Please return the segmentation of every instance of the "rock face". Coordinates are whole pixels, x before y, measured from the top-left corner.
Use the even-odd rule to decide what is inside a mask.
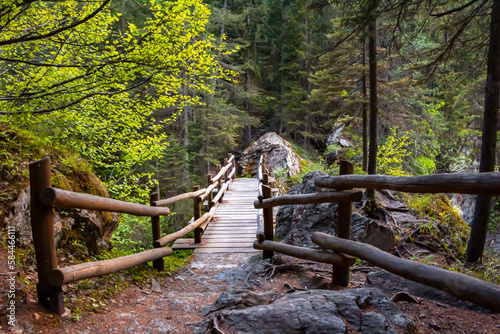
[[[311,248],[318,248],[310,239],[313,232],[320,232],[335,235],[338,216],[337,203],[321,203],[323,204],[293,205],[281,206],[276,216],[276,223],[275,234],[282,242],[293,245]],[[351,224],[351,239],[370,244],[375,246],[385,251],[390,250],[395,244],[395,237],[391,230],[375,221],[353,212]],[[305,175],[301,184],[292,187],[288,193],[291,195],[304,194],[316,192],[328,191],[328,189],[320,188],[314,186],[314,179],[321,176],[325,176],[328,174],[318,171],[316,171]]]
[[[61,246],[69,238],[75,238],[84,242],[87,246],[89,253],[93,254],[98,253],[102,250],[110,248],[110,239],[119,222],[118,214],[114,213],[102,213],[93,211],[76,209],[71,210],[67,209],[59,211],[54,210],[54,230],[56,245]],[[31,217],[30,210],[30,188],[28,187],[19,193],[17,200],[12,204],[10,212],[6,216],[5,222],[7,226],[14,226],[19,242],[19,246],[26,247],[32,243]]]
[[[331,234],[335,234],[337,221],[337,209],[338,205],[335,203],[323,203],[318,205],[314,204],[302,205],[291,205],[281,206],[276,216],[276,222],[275,235],[283,242],[289,244],[306,247],[317,247],[310,239],[312,233],[316,231]],[[305,175],[301,184],[292,187],[288,193],[290,195],[305,194],[309,193],[326,191],[325,189],[319,188],[314,186],[314,179],[320,176],[326,176],[327,174],[319,171],[315,171]]]
[[[255,176],[257,172],[258,165],[261,154],[266,153],[267,155],[267,168],[274,168],[278,166],[284,167],[287,169],[290,176],[297,174],[300,170],[300,157],[296,154],[294,152],[290,143],[282,138],[274,132],[269,132],[261,137],[244,151],[239,161],[244,176],[248,175]]]
[[[278,295],[273,293],[257,294],[250,292],[241,292],[223,293],[211,307],[215,312],[210,315],[222,319],[231,330],[238,333],[347,333],[347,322],[354,331],[359,331],[363,333],[397,333],[401,331],[408,333],[414,332],[414,325],[382,291],[377,289],[362,288],[341,291],[323,290],[312,290],[283,295]],[[371,312],[360,312],[369,307]]]

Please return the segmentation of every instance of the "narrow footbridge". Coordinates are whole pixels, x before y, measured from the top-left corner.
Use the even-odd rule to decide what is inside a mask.
[[[257,216],[258,210],[254,208],[253,202],[257,198],[258,192],[258,179],[252,178],[240,178],[232,181],[213,217],[209,223],[203,235],[200,243],[195,243],[195,240],[190,238],[177,239],[171,249],[187,249],[196,248],[198,252],[228,252],[232,253],[239,252],[258,252],[253,247],[257,230]]]

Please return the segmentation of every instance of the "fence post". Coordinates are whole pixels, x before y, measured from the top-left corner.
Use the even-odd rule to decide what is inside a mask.
[[[273,208],[263,208],[264,229],[264,233],[266,240],[273,241],[274,237],[273,220]],[[268,174],[263,174],[263,183],[262,187],[263,199],[272,198],[272,190],[269,185]],[[274,254],[274,251],[269,251],[263,250],[263,259],[272,258]]]
[[[213,191],[210,191],[208,195],[207,196],[207,202],[208,200],[207,208],[207,212],[210,211],[211,207],[212,207],[211,202],[213,198]],[[212,183],[211,182],[212,176],[211,174],[207,174],[207,188],[210,187]]]
[[[194,213],[194,221],[195,221],[201,217],[201,204],[202,204],[199,196],[197,196],[193,198]],[[203,229],[199,228],[195,228],[194,235],[195,243],[201,243]],[[197,191],[200,190],[200,187],[201,186],[197,185],[193,187],[193,191]]]
[[[226,168],[226,170],[224,174],[224,182],[227,182],[228,174],[228,169]],[[226,158],[224,158],[224,165],[222,166],[226,167],[227,166],[228,162],[228,159]]]
[[[52,286],[49,282],[49,275],[52,270],[57,268],[57,255],[55,246],[53,216],[53,210],[52,206],[44,205],[40,200],[39,196],[40,192],[43,188],[52,186],[51,177],[51,161],[49,157],[29,164],[30,180],[31,212],[31,225],[36,258],[38,275],[37,292],[38,299],[40,304],[52,312],[61,315],[65,312],[63,294],[61,286]]]
[[[222,184],[222,176],[217,180],[218,184],[217,189],[217,193],[221,190]],[[218,164],[217,167],[217,171],[216,175],[218,175],[222,168],[220,164]]]
[[[152,229],[153,245],[156,240],[157,240],[161,238],[160,218],[160,216],[152,216],[151,219]],[[153,260],[153,268],[159,271],[165,271],[165,263],[163,258],[158,258],[160,259]],[[152,193],[150,196],[150,205],[152,206],[156,206],[154,202],[159,200],[159,194],[157,193]]]
[[[263,156],[262,165],[262,172],[263,174],[267,174],[267,155],[268,154],[264,153],[261,155]]]
[[[350,239],[351,224],[352,214],[352,202],[347,203],[338,203],[338,215],[337,236],[346,239]],[[333,266],[332,284],[346,287],[349,283],[350,273],[350,267],[346,266]],[[346,160],[340,160],[340,164],[339,175],[354,174],[354,165]]]

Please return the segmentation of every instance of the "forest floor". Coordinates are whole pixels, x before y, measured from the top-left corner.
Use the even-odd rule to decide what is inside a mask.
[[[152,277],[156,282],[148,283],[140,287],[131,285],[107,300],[101,301],[107,306],[99,308],[99,312],[80,311],[76,319],[74,315],[61,317],[52,315],[37,303],[34,289],[28,289],[24,302],[20,301],[16,311],[16,328],[9,327],[4,313],[0,319],[0,332],[30,333],[202,333],[200,323],[206,320],[200,312],[202,308],[211,305],[222,292],[247,289],[244,276],[239,278],[234,273],[241,272],[241,268],[247,264],[252,256],[260,256],[255,253],[217,254],[195,253],[190,262],[170,275]],[[481,313],[457,308],[438,301],[417,297],[418,303],[399,301],[395,304],[415,322],[419,333],[500,333],[500,314]],[[289,293],[296,290],[330,288],[331,267],[284,256],[280,258],[281,264],[289,264],[288,269],[275,272],[275,276],[260,277],[260,285],[252,287],[255,293],[266,293],[271,291],[281,293]],[[365,287],[368,266],[364,265],[353,271],[349,288]],[[7,288],[5,276],[7,272],[6,255],[3,249],[0,255],[0,268],[1,274],[0,291],[4,292]],[[227,334],[232,332],[222,325],[220,329]],[[348,327],[348,333],[356,333],[353,329]],[[5,309],[5,303],[2,307],[2,314]],[[387,292],[389,299],[392,293]]]

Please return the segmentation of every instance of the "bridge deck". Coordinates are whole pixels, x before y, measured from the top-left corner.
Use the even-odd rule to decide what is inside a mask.
[[[258,210],[253,207],[253,201],[257,199],[258,189],[258,180],[251,178],[240,178],[232,181],[229,189],[225,194],[222,202],[217,209],[213,219],[210,222],[203,235],[201,244],[194,244],[194,239],[178,239],[173,245],[172,249],[189,249],[196,248],[196,252],[224,253],[229,252],[233,253],[240,252],[257,252],[253,247],[253,242],[256,238],[257,224],[256,218]]]

